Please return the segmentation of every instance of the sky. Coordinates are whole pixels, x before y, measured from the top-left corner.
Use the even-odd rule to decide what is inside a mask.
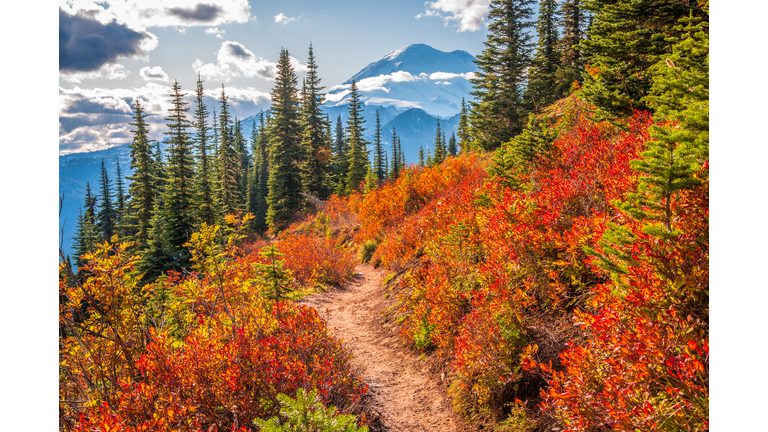
[[[382,1],[365,0],[321,1],[173,0],[59,0],[59,155],[103,149],[130,142],[131,103],[138,96],[149,115],[151,138],[162,139],[163,119],[169,107],[170,88],[175,79],[192,97],[199,71],[204,82],[209,112],[215,110],[223,83],[234,116],[244,118],[268,107],[277,62],[281,49],[287,49],[300,79],[305,71],[310,42],[313,47],[319,75],[326,89],[342,83],[370,63],[380,59],[390,52],[414,43],[423,43],[442,51],[464,50],[476,56],[482,52],[487,35],[487,13],[490,0]]]

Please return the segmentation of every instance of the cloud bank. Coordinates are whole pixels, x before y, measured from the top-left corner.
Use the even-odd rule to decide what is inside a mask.
[[[470,31],[474,32],[480,30],[489,10],[490,0],[435,0],[437,1],[425,3],[427,10],[423,13],[417,14],[416,19],[426,16],[435,16],[442,17],[446,26],[451,22],[456,22],[458,27],[458,32]]]

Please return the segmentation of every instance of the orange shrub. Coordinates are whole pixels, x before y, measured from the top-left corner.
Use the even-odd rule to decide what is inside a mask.
[[[284,233],[280,238],[277,244],[278,249],[285,255],[285,264],[292,272],[297,281],[304,286],[312,286],[318,283],[333,285],[339,285],[354,274],[355,262],[355,257],[353,253],[344,250],[336,246],[333,239],[304,234]]]

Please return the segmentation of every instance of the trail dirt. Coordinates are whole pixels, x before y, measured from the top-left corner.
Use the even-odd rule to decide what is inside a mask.
[[[367,264],[357,265],[355,276],[343,286],[331,291],[305,298],[302,303],[314,307],[327,319],[329,327],[335,336],[343,340],[345,345],[351,352],[353,369],[368,384],[372,410],[377,417],[382,431],[413,432],[429,431],[448,432],[471,432],[477,430],[453,413],[450,399],[446,392],[446,377],[429,358],[404,346],[397,336],[397,324],[385,316],[384,312],[390,303],[385,296],[387,289],[382,284],[382,272]]]

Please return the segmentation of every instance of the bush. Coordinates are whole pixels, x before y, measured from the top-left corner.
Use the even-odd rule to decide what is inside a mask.
[[[377,242],[373,240],[367,240],[361,245],[359,255],[361,263],[369,263],[378,246]]]

